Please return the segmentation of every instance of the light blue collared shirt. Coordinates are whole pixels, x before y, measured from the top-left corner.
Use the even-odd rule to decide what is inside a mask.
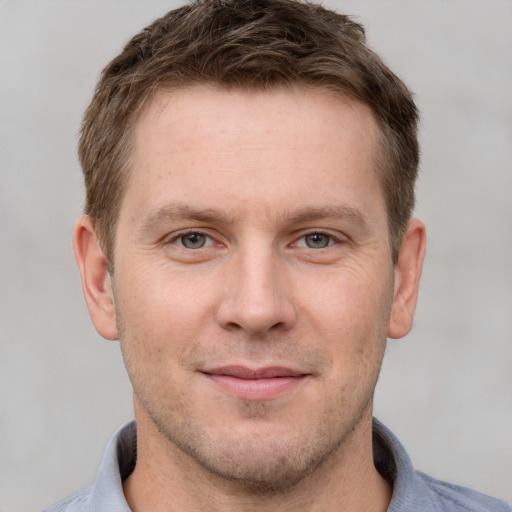
[[[392,499],[387,512],[512,512],[512,507],[504,502],[469,489],[437,480],[415,470],[404,448],[392,433],[374,418],[373,427],[373,443],[375,464],[380,473],[389,481],[393,488]],[[93,485],[45,510],[44,512],[131,512],[123,493],[122,481],[132,472],[136,462],[136,425],[132,421],[117,432],[107,446],[95,481]]]

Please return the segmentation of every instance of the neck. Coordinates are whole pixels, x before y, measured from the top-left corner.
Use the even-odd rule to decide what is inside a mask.
[[[138,456],[135,470],[123,484],[126,499],[133,512],[145,512],[220,511],[227,512],[243,510],[248,512],[271,511],[279,512],[300,510],[306,512],[348,511],[353,512],[383,512],[387,510],[391,497],[391,487],[376,470],[373,462],[371,424],[371,407],[369,407],[352,433],[319,467],[290,489],[278,492],[251,488],[238,482],[228,481],[207,471],[166,439],[153,426],[150,419],[137,417],[137,434]]]

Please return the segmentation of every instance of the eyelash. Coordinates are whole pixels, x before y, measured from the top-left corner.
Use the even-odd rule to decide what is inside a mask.
[[[201,249],[205,247],[209,247],[214,241],[213,237],[204,232],[200,230],[191,229],[180,233],[174,236],[170,241],[170,243],[178,245],[183,249],[192,250],[196,250]],[[205,245],[196,249],[189,248],[184,246],[185,245],[179,243],[181,240],[190,235],[196,235],[203,236],[208,239]],[[210,243],[207,243],[209,239]]]
[[[179,246],[184,249],[191,250],[196,250],[211,246],[215,240],[212,236],[200,230],[191,229],[180,233],[174,236],[170,241],[171,243]],[[315,250],[327,248],[337,243],[340,243],[340,239],[332,234],[324,231],[317,230],[313,230],[303,234],[291,244],[302,248]],[[179,242],[189,235],[198,235],[207,238],[205,245],[195,248],[187,247],[182,243]],[[306,238],[313,235],[317,235],[328,238],[328,244],[324,247],[311,247],[307,246]],[[299,245],[299,242],[304,240],[304,245]]]
[[[340,242],[340,238],[328,232],[323,231],[319,230],[312,230],[301,235],[294,243],[294,245],[298,245],[299,241],[304,241],[304,245],[300,245],[303,248],[315,250],[321,249],[325,249]],[[322,237],[326,237],[328,240],[328,244],[324,247],[317,247],[315,248],[307,246],[306,240],[308,236],[312,236],[313,235],[318,235]]]

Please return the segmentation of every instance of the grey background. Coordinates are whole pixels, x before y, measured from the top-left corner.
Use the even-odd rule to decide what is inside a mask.
[[[396,433],[408,449],[416,466],[426,472],[512,501],[512,200],[512,3],[508,0],[376,0],[342,1],[325,2],[342,12],[357,15],[366,25],[370,43],[415,92],[423,115],[421,136],[423,155],[417,213],[427,223],[429,243],[415,329],[406,339],[390,343],[376,397],[376,415]],[[88,102],[100,70],[135,32],[177,4],[171,1],[0,0],[0,512],[36,511],[92,482],[103,448],[113,431],[132,416],[130,389],[116,343],[102,340],[93,330],[84,304],[70,244],[71,229],[83,203],[82,181],[75,153],[80,116]]]

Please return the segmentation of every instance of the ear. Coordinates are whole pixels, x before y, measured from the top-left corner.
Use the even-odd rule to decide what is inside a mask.
[[[107,339],[114,340],[118,338],[118,334],[115,314],[114,299],[111,280],[108,270],[106,259],[100,247],[93,223],[89,216],[83,215],[77,220],[73,234],[73,247],[76,260],[80,271],[82,287],[89,312],[96,329],[100,335]]]
[[[394,296],[388,333],[389,338],[400,338],[404,336],[411,330],[417,299],[419,286],[426,246],[426,232],[424,224],[418,219],[411,219],[408,223],[406,232],[402,241],[398,259],[395,269]]]

